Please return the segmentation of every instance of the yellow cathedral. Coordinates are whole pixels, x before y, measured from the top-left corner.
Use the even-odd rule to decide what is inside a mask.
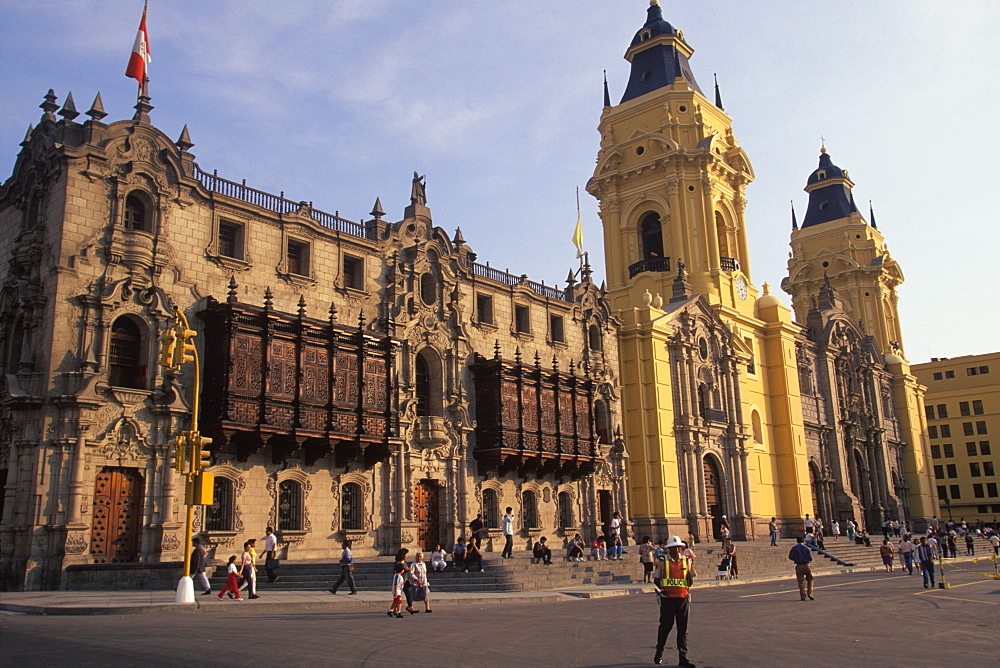
[[[781,285],[792,297],[792,310],[752,275],[747,239],[745,187],[755,178],[750,160],[738,143],[716,87],[713,101],[701,89],[688,62],[694,52],[681,32],[664,19],[657,0],[651,0],[645,21],[624,55],[632,70],[621,102],[612,106],[607,86],[599,128],[601,140],[595,172],[586,189],[600,202],[609,299],[622,324],[619,338],[624,439],[629,453],[630,520],[637,535],[691,534],[699,541],[711,540],[725,521],[736,539],[766,537],[770,518],[779,518],[783,536],[802,531],[806,515],[845,523],[849,518],[874,531],[887,519],[906,523],[912,531],[922,529],[937,507],[925,439],[921,386],[910,372],[902,347],[896,288],[904,278],[877,228],[856,210],[849,173],[835,166],[825,150],[806,187],[810,200],[801,228],[794,218],[788,276]]]

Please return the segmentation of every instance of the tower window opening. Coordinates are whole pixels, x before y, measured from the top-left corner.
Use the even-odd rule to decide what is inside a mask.
[[[659,259],[664,257],[662,230],[660,216],[656,213],[650,213],[642,221],[640,228],[643,256],[645,260]]]
[[[126,197],[124,224],[125,229],[136,231],[140,231],[149,232],[149,228],[147,218],[147,208],[141,197],[135,194],[131,194]]]
[[[827,201],[825,201],[820,204],[820,210],[825,210],[830,207],[828,206],[831,204]]]
[[[643,82],[647,81],[651,78],[653,73],[651,69],[647,69],[641,73],[640,77]]]
[[[109,382],[111,386],[138,389],[146,389],[146,367],[143,361],[143,337],[139,327],[131,318],[123,317],[116,320],[112,328],[109,350],[109,357],[110,375]]]

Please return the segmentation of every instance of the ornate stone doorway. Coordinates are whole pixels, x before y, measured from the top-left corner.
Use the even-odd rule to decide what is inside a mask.
[[[432,481],[422,481],[415,486],[414,493],[414,518],[418,524],[418,543],[424,551],[432,551],[441,540],[440,535],[439,486]]]
[[[135,468],[106,467],[97,475],[92,514],[93,519],[90,551],[95,563],[124,562],[138,561],[139,549],[139,533],[142,517],[143,481],[141,473]]]
[[[706,505],[708,513],[712,519],[712,535],[716,538],[720,537],[722,518],[724,514],[721,476],[716,461],[710,457],[706,457],[703,461],[703,467],[705,483]]]

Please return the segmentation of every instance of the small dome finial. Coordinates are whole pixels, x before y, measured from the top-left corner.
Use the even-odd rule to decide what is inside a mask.
[[[659,5],[659,0],[650,0],[650,5],[653,6]]]

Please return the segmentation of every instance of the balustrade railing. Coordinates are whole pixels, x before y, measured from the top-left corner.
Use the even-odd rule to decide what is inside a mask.
[[[280,214],[287,214],[304,208],[309,216],[326,228],[361,237],[366,237],[365,225],[350,221],[339,216],[315,209],[309,202],[298,202],[285,198],[283,193],[279,196],[246,186],[245,182],[239,183],[218,177],[217,172],[207,173],[196,166],[196,176],[205,188],[212,192],[243,201]]]
[[[483,264],[473,262],[472,266],[474,275],[511,286],[525,285],[541,296],[551,299],[562,301],[567,301],[565,294],[562,290],[528,279],[526,275],[514,275]]]

